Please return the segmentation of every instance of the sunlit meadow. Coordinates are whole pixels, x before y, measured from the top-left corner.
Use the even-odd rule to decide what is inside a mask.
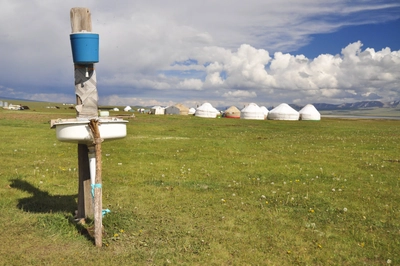
[[[58,142],[48,123],[50,119],[74,116],[74,112],[62,109],[49,112],[29,111],[15,112],[0,110],[0,156],[1,160],[0,177],[0,223],[0,264],[9,265],[66,265],[90,262],[97,265],[209,265],[399,265],[400,255],[399,120],[369,120],[323,119],[319,122],[299,121],[260,121],[225,119],[208,119],[185,116],[154,116],[141,114],[129,119],[128,136],[121,140],[104,142],[102,146],[103,174],[103,207],[112,210],[104,218],[105,233],[103,248],[96,248],[85,227],[74,223],[73,218],[76,209],[78,178],[76,145]]]

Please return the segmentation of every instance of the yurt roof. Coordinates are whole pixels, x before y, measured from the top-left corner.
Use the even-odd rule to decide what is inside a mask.
[[[263,112],[265,116],[266,115],[270,112],[269,111],[265,106],[261,106],[260,108]]]
[[[251,103],[249,104],[240,111],[242,112],[262,112],[261,108],[256,104],[255,103]]]
[[[231,113],[240,113],[240,111],[236,106],[232,106],[228,108],[224,111],[226,112]]]
[[[218,112],[218,110],[213,107],[210,103],[206,102],[207,103],[204,103],[200,106],[196,109],[198,110],[209,111],[212,111],[210,110],[214,111]]]
[[[314,114],[318,113],[319,114],[318,110],[315,107],[315,106],[311,104],[308,104],[302,108],[299,112],[301,114],[305,113],[310,114]]]
[[[298,112],[287,104],[286,103],[282,103],[270,111],[268,112],[270,113],[274,113],[291,114],[298,114]]]

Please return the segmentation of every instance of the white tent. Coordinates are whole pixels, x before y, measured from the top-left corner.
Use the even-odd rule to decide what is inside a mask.
[[[192,107],[190,108],[189,109],[188,115],[189,114],[190,115],[194,115],[196,111],[196,109]]]
[[[240,117],[242,119],[263,120],[265,119],[263,110],[256,104],[255,103],[251,103],[245,107],[241,110]]]
[[[164,115],[165,111],[165,108],[164,108],[160,106],[153,106],[150,110],[151,114],[156,115]]]
[[[180,110],[177,106],[173,105],[166,107],[164,111],[165,114],[168,115],[179,115],[180,111]]]
[[[308,104],[302,108],[299,112],[300,116],[300,120],[320,120],[321,118],[321,116],[317,109],[312,104]]]
[[[196,109],[195,116],[206,118],[216,118],[219,113],[219,111],[213,107],[210,103],[204,103]]]
[[[260,107],[264,114],[264,119],[267,119],[269,111],[265,106],[262,106]]]
[[[119,108],[116,107],[111,110],[113,111],[119,111]]]
[[[270,111],[269,111],[268,115],[268,119],[273,120],[299,120],[299,113],[287,104],[286,103],[282,103]]]
[[[127,112],[131,110],[132,108],[130,106],[126,106],[124,109],[125,112]]]

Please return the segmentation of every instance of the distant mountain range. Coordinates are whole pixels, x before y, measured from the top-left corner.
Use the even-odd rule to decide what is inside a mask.
[[[317,110],[323,111],[334,110],[352,110],[365,109],[386,108],[395,108],[399,107],[400,109],[400,100],[396,100],[398,101],[387,102],[375,101],[365,101],[350,103],[335,104],[321,103],[313,103],[313,104]],[[299,110],[303,108],[304,106],[297,105],[295,104],[289,104],[293,109]],[[271,110],[275,107],[270,107],[267,109]]]
[[[6,97],[0,96],[0,100],[3,101],[17,101],[32,102],[40,102],[38,101],[25,99],[15,98]]]
[[[320,103],[316,103],[312,104],[316,107],[316,109],[323,111],[324,110],[350,110],[365,109],[386,108],[395,108],[399,107],[400,102],[399,100],[397,101],[388,102],[374,101],[364,101],[351,103],[333,104]]]

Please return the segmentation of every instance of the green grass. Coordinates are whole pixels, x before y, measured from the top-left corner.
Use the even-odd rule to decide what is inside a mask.
[[[2,161],[0,171],[0,223],[0,265],[69,265],[73,263],[109,265],[314,265],[386,265],[389,258],[393,266],[400,263],[400,243],[399,134],[400,120],[366,120],[324,119],[318,122],[300,121],[259,121],[224,119],[204,119],[195,117],[138,115],[128,123],[128,136],[122,140],[105,142],[102,146],[103,168],[103,207],[112,211],[104,217],[103,223],[105,227],[104,246],[99,250],[83,232],[83,228],[72,221],[77,199],[77,147],[73,144],[58,142],[48,123],[50,119],[75,116],[73,111],[57,110],[50,112],[27,111],[20,112],[0,110],[0,157]]]

